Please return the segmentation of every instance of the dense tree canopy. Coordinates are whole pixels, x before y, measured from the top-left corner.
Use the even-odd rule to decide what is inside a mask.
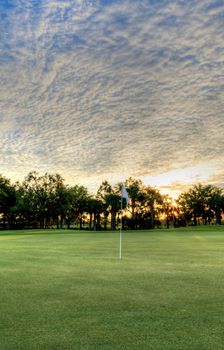
[[[12,184],[10,180],[0,175],[0,218],[1,228],[18,228],[31,227],[46,228],[53,227],[57,228],[70,227],[84,228],[92,230],[109,229],[114,230],[118,228],[121,216],[123,216],[123,227],[129,229],[152,229],[160,226],[162,222],[168,229],[171,225],[175,227],[188,225],[213,224],[221,224],[224,211],[224,198],[223,189],[210,185],[195,184],[188,191],[181,193],[176,203],[169,195],[162,195],[159,190],[143,183],[140,179],[129,178],[124,182],[130,199],[127,204],[124,198],[121,211],[121,182],[113,186],[107,180],[103,181],[98,190],[96,196],[91,195],[85,187],[79,185],[69,186],[64,183],[64,179],[58,174],[48,174],[40,175],[36,172],[30,172],[23,181]]]
[[[178,203],[181,209],[182,216],[183,216],[186,222],[193,222],[194,226],[202,223],[205,224],[210,224],[215,217],[215,219],[217,224],[221,224],[221,219],[222,213],[224,209],[224,197],[222,189],[216,187],[211,185],[206,185],[198,184],[190,188],[188,192],[184,192],[179,196]]]

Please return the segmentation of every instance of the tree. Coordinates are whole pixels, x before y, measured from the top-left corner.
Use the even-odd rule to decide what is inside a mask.
[[[101,200],[103,204],[104,226],[105,229],[107,226],[107,222],[109,215],[110,217],[110,229],[112,230],[116,230],[117,216],[120,210],[121,204],[120,202],[121,198],[120,193],[120,189],[119,185],[112,187],[112,185],[110,185],[108,181],[103,181],[97,192],[97,198]]]
[[[71,198],[70,191],[69,187],[64,185],[63,183],[59,183],[52,197],[51,207],[53,218],[56,219],[57,228],[63,228],[64,225],[67,217],[67,211],[69,210]],[[70,227],[70,223],[71,222],[67,221],[68,228]]]
[[[221,189],[215,188],[210,199],[209,200],[209,205],[211,209],[214,213],[216,220],[216,224],[221,225],[222,213],[223,211],[224,213],[224,196]]]
[[[168,229],[170,225],[170,221],[172,220],[173,216],[173,212],[172,199],[168,196],[170,195],[163,195],[163,212],[165,213],[166,221],[166,228]]]
[[[97,192],[96,198],[101,201],[102,205],[103,218],[103,222],[104,230],[107,230],[108,217],[110,213],[108,206],[107,196],[113,193],[113,189],[111,185],[107,180],[104,180],[100,186]]]
[[[181,194],[178,199],[178,203],[185,218],[189,222],[193,221],[195,226],[201,223],[205,224],[210,224],[215,215],[216,217],[216,222],[221,224],[221,213],[223,209],[222,191],[218,188],[212,185],[204,185],[200,184],[195,185],[186,192]]]
[[[69,196],[67,209],[66,210],[66,219],[68,223],[69,227],[72,220],[80,222],[79,223],[79,228],[82,229],[83,219],[83,215],[85,212],[87,207],[87,203],[90,197],[88,193],[88,190],[83,186],[76,185],[74,186],[69,188],[68,191],[69,192],[68,196]]]
[[[62,177],[58,174],[50,174],[46,173],[42,176],[34,171],[30,172],[22,183],[17,183],[17,187],[18,203],[17,208],[24,217],[25,220],[28,225],[42,227],[40,228],[45,228],[49,226],[51,219],[54,220],[54,219],[58,220],[58,216],[62,214],[62,209],[63,201],[62,194],[65,188]]]
[[[149,209],[150,217],[150,228],[154,228],[155,226],[155,217],[162,211],[163,197],[157,189],[153,188],[150,186],[145,186],[144,190],[145,192],[146,199],[146,203]]]
[[[127,190],[130,199],[130,203],[129,205],[131,212],[131,226],[132,230],[137,228],[138,217],[141,211],[142,200],[144,200],[144,196],[142,193],[143,184],[141,180],[130,177],[125,182],[125,186]]]
[[[155,228],[155,219],[159,214],[163,200],[162,196],[158,190],[149,186],[144,185],[141,180],[137,179],[130,178],[126,180],[125,185],[130,198],[130,203],[129,205],[131,217],[130,223],[132,229],[145,228]],[[157,218],[156,222],[159,223],[159,219]]]
[[[10,221],[10,213],[12,208],[15,204],[16,200],[15,187],[11,185],[10,180],[0,175],[0,214],[2,215],[3,223],[3,229],[7,228],[6,227],[6,221]]]
[[[100,216],[100,215],[103,211],[103,203],[101,200],[92,198],[88,198],[86,204],[86,210],[87,212],[90,216],[89,225],[89,229],[92,230],[99,230],[101,229]]]
[[[106,195],[106,203],[108,208],[110,212],[111,222],[111,230],[115,230],[116,228],[117,214],[119,213],[121,206],[120,202],[121,198],[122,197],[114,192],[116,191],[113,191],[113,193]]]

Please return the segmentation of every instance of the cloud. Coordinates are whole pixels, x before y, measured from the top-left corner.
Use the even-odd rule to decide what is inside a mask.
[[[217,164],[223,164],[224,86],[223,81],[224,56],[222,26],[223,4],[209,0],[201,2],[193,0],[185,2],[177,0],[135,2],[130,0],[116,1],[33,1],[29,3],[18,0],[16,2],[4,1],[0,4],[2,16],[1,26],[0,71],[1,76],[0,95],[1,146],[2,154],[0,166],[5,175],[14,174],[20,177],[33,168],[42,171],[58,171],[71,182],[84,182],[92,187],[105,177],[115,179],[127,176],[145,176],[162,174],[176,169],[176,163],[180,169],[190,167],[202,162],[207,164],[215,159]]]

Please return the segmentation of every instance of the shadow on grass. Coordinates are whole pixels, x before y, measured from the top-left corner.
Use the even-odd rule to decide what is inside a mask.
[[[0,230],[0,237],[5,236],[36,235],[63,235],[61,234],[72,235],[76,234],[89,235],[115,234],[119,234],[119,230],[113,231],[109,230],[105,231],[92,231],[88,230],[66,229],[22,229],[20,230]],[[177,228],[171,228],[167,229],[165,228],[149,230],[124,230],[123,233],[134,234],[139,234],[148,232],[149,234],[170,233],[180,234],[190,232],[188,233],[199,232],[220,232],[224,233],[224,225],[201,225],[199,226],[192,226]]]

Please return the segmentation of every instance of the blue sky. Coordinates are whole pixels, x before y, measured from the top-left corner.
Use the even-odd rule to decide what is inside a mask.
[[[130,176],[141,178],[147,183],[173,193],[180,191],[191,183],[201,181],[224,186],[224,136],[224,5],[223,1],[167,0],[120,1],[58,0],[45,1],[1,0],[0,5],[0,135],[0,173],[13,179],[21,179],[31,170],[42,172],[59,172],[69,184],[80,183],[94,191],[104,179],[116,182]]]

